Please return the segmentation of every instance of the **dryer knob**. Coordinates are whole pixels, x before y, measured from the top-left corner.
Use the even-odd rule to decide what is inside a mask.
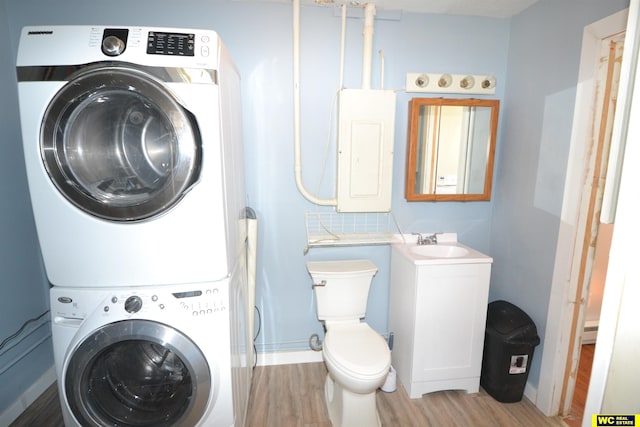
[[[105,37],[102,43],[102,49],[103,53],[109,56],[117,56],[123,53],[124,49],[125,49],[125,45],[124,41],[119,38],[115,36],[111,35],[112,36]]]
[[[126,299],[124,306],[125,310],[129,313],[137,313],[142,307],[143,303],[142,299],[138,296],[132,296]]]

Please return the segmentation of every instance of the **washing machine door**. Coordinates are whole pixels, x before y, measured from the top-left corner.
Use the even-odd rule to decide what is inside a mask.
[[[161,81],[146,71],[131,66],[100,64],[83,69],[70,77],[69,81],[54,97],[46,110],[41,128],[41,155],[50,178],[58,189],[68,200],[87,213],[105,219],[117,221],[132,221],[150,218],[163,212],[176,204],[198,179],[201,159],[201,142],[195,118],[177,99]]]
[[[166,325],[146,320],[126,320],[103,326],[85,338],[74,351],[65,370],[64,379],[66,399],[73,414],[82,426],[157,426],[194,426],[204,415],[209,397],[213,389],[209,367],[203,354],[191,340],[180,332]]]

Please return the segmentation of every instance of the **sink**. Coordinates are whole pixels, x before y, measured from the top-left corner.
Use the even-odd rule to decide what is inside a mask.
[[[395,254],[400,255],[414,265],[447,265],[489,263],[493,261],[491,257],[463,244],[458,242],[456,233],[445,233],[437,234],[438,243],[418,245],[416,235],[401,235],[393,246],[392,256]],[[434,233],[425,233],[422,235],[430,235]]]
[[[433,245],[421,245],[413,246],[409,249],[414,255],[438,258],[452,258],[463,257],[469,254],[469,250],[461,246],[438,244]]]

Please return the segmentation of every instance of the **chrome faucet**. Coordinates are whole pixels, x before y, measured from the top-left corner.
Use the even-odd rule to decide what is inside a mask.
[[[418,245],[425,245],[424,238],[421,233],[412,233],[412,235],[418,235],[416,243]]]
[[[412,233],[413,235],[417,235],[418,237],[416,243],[418,245],[431,245],[436,244],[438,243],[437,238],[437,234],[443,234],[439,232],[426,236],[424,236],[420,233]]]
[[[424,244],[436,244],[438,243],[437,236],[439,234],[443,234],[441,233],[434,233],[424,238],[425,242]]]

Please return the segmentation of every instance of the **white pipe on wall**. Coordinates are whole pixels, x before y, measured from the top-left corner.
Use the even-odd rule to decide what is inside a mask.
[[[362,85],[362,89],[371,89],[371,81],[372,59],[373,44],[374,22],[374,18],[376,11],[374,3],[367,3],[364,10],[365,16],[363,34],[364,38],[363,47]]]
[[[293,80],[294,102],[294,169],[297,188],[306,199],[315,204],[325,206],[337,206],[337,198],[329,199],[322,199],[318,198],[307,191],[302,180],[301,152],[300,111],[300,17],[300,0],[293,0]]]
[[[346,4],[343,3],[341,6],[341,39],[340,62],[340,72],[339,85],[339,89],[343,89],[344,73],[344,60],[345,50],[346,28],[346,13],[347,11]]]

